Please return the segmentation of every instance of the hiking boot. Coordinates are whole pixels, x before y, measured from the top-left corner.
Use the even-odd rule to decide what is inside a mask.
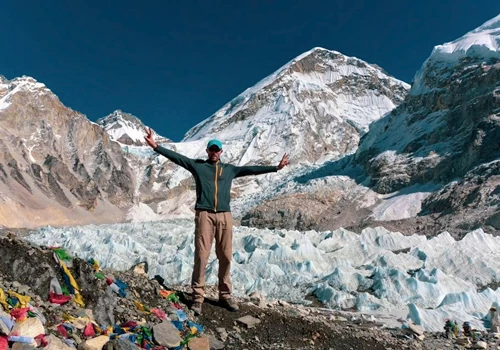
[[[191,310],[193,311],[195,316],[197,316],[201,315],[202,309],[202,303],[200,302],[194,302],[191,306]]]
[[[231,298],[227,299],[220,299],[219,302],[220,306],[221,306],[230,311],[233,312],[239,311],[239,307],[237,303]]]

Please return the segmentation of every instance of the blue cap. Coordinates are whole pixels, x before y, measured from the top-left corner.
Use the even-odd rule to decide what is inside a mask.
[[[216,139],[211,139],[213,140],[208,141],[207,148],[209,148],[213,146],[217,146],[220,149],[222,149],[222,144],[220,140]]]

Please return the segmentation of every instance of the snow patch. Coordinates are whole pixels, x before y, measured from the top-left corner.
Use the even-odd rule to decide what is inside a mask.
[[[371,216],[374,220],[381,221],[399,220],[414,217],[416,217],[421,210],[421,203],[439,187],[429,184],[425,185],[416,185],[406,188],[403,190],[396,192],[379,196],[383,201],[375,207]]]

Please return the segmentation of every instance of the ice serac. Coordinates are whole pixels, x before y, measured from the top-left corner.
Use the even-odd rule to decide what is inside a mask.
[[[122,208],[127,206],[133,199],[133,187],[134,177],[118,145],[110,140],[107,133],[98,125],[89,121],[85,116],[64,106],[55,95],[43,84],[30,77],[23,76],[10,81],[4,78],[0,78],[0,224],[7,227],[35,227],[45,225],[64,225],[94,222],[115,222],[123,219]]]
[[[492,305],[498,305],[500,294],[498,287],[500,264],[500,238],[478,230],[470,232],[461,240],[456,240],[446,231],[432,238],[421,235],[408,236],[381,228],[369,228],[357,233],[342,229],[322,232],[313,231],[277,230],[234,227],[232,279],[234,295],[240,296],[258,292],[268,300],[279,299],[301,304],[310,304],[311,298],[316,298],[327,308],[354,311],[380,318],[409,318],[424,327],[425,331],[442,331],[444,320],[450,318],[462,322],[471,321],[475,329],[484,329],[483,319]],[[29,235],[28,239],[38,244],[50,246],[59,245],[85,259],[92,257],[98,260],[103,268],[129,269],[139,261],[148,261],[148,276],[160,275],[172,285],[189,285],[192,271],[194,250],[193,219],[144,223],[91,226],[63,228],[43,228]],[[218,266],[217,254],[212,249],[207,266],[207,285],[217,286]],[[394,320],[393,324],[402,325]]]

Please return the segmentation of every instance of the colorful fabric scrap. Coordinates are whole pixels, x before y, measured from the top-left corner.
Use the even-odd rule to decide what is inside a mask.
[[[0,338],[0,350],[8,350],[8,337],[4,335],[1,335]]]
[[[19,306],[23,308],[27,306],[31,299],[32,298],[28,296],[24,296],[15,292],[11,290],[9,290],[8,293],[11,298],[15,298],[18,300],[19,304]]]
[[[68,338],[69,336],[67,329],[65,328],[63,324],[59,324],[58,326],[57,324],[57,330],[61,336],[65,337],[63,338]]]
[[[183,322],[187,320],[187,317],[184,311],[182,310],[176,310],[176,314],[178,318],[179,321]]]
[[[27,314],[29,310],[29,308],[25,307],[27,308],[18,308],[11,310],[11,314],[10,312],[11,317],[17,321],[22,321],[26,319],[27,318]]]
[[[0,303],[3,307],[5,312],[6,311],[9,312],[10,308],[9,309],[9,304],[7,302],[6,294],[2,288],[0,288]]]
[[[152,313],[161,320],[165,320],[167,317],[166,313],[164,311],[157,308],[151,308],[151,313]]]
[[[73,294],[76,296],[72,299],[82,307],[86,307],[82,297],[80,293],[80,288],[63,261],[59,261],[59,263],[63,271],[63,277],[65,280],[67,284],[70,289],[71,294]]]
[[[168,298],[171,294],[175,293],[175,292],[162,289],[160,289],[159,292],[160,296],[165,297],[163,298]]]
[[[183,329],[183,322],[177,321],[171,321],[172,324],[180,331],[184,330]]]
[[[0,350],[7,350],[9,347],[9,337],[8,337],[5,335],[0,335]]]
[[[191,321],[188,321],[188,325],[190,328],[192,334],[203,333],[204,331],[204,330],[203,326],[200,325]]]
[[[72,257],[62,248],[53,248],[54,253],[56,254],[59,260],[63,260],[70,261],[72,260]]]
[[[13,326],[14,326],[15,322],[11,317],[12,316],[6,315],[8,316],[0,316],[0,321],[7,327],[9,331],[12,330]]]
[[[93,258],[89,258],[88,261],[88,262],[96,272],[99,271],[100,271],[100,269],[98,261]]]
[[[93,275],[97,278],[102,280],[105,279],[105,275],[101,272],[99,272],[101,271],[97,272]]]
[[[141,303],[135,300],[134,299],[134,303],[136,307],[139,311],[144,311],[142,312],[150,313],[150,310],[148,306],[145,306]]]
[[[37,336],[36,335],[35,340],[36,342],[39,347],[41,346],[44,347],[48,346],[48,341],[45,334],[41,334]]]
[[[85,327],[83,332],[83,336],[87,338],[94,337],[96,335],[93,324],[89,322]]]
[[[52,303],[62,305],[70,301],[71,300],[71,296],[67,295],[60,295],[53,292],[49,292],[49,296],[48,301]]]

